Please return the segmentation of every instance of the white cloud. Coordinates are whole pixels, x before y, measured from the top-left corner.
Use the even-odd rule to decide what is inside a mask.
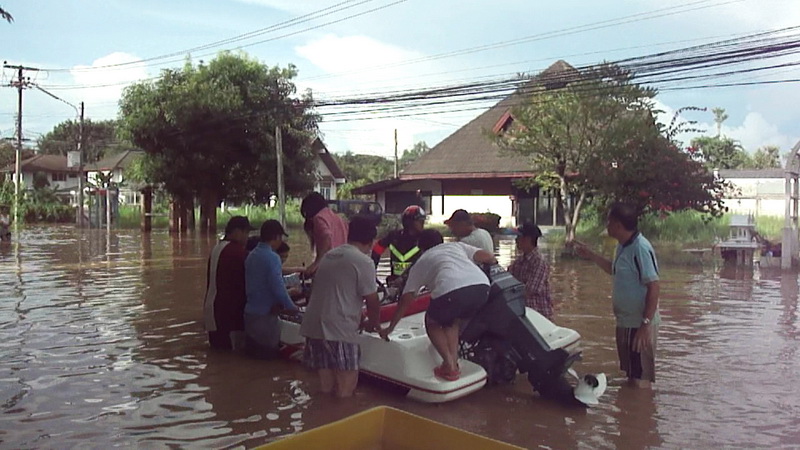
[[[324,72],[324,75],[303,80],[302,75],[298,83],[301,88],[312,88],[315,98],[347,97],[369,93],[420,87],[420,74],[446,72],[435,63],[427,62],[411,65],[398,65],[398,63],[425,57],[422,53],[385,43],[366,36],[340,36],[328,34],[295,48],[296,53]],[[323,121],[321,127],[329,149],[336,152],[350,150],[356,153],[367,153],[391,157],[394,152],[394,130],[398,129],[398,140],[399,154],[404,149],[411,148],[414,143],[432,135],[446,135],[462,125],[480,111],[473,113],[453,113],[401,118],[381,118],[366,120],[342,122],[332,122],[336,117],[329,117],[329,122]],[[443,83],[447,74],[425,77],[424,83],[428,85]],[[428,142],[431,146],[437,142]]]
[[[723,124],[721,131],[723,135],[739,141],[748,152],[753,153],[760,147],[768,145],[777,145],[784,152],[789,150],[797,142],[798,136],[790,136],[782,132],[777,125],[769,122],[761,112],[752,111],[746,114],[740,125],[732,125],[730,118]],[[693,138],[700,135],[712,135],[716,133],[716,124],[711,120],[705,120],[713,115],[709,112],[692,112],[685,115],[684,120],[697,119],[698,123],[693,127],[702,130],[706,131],[702,133],[684,133],[677,138],[686,144]],[[664,112],[657,118],[662,123],[667,124],[672,120],[675,110],[662,102],[656,100],[656,107]]]
[[[97,59],[90,66],[82,65],[75,65],[70,72],[74,84],[84,87],[76,90],[70,96],[86,103],[87,113],[96,118],[112,118],[116,115],[117,103],[121,96],[122,90],[128,85],[149,77],[145,66],[134,64],[142,60],[134,55],[122,52],[115,52]],[[115,67],[106,67],[120,64],[126,65]]]

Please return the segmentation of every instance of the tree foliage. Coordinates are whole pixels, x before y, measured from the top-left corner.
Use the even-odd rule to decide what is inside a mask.
[[[83,154],[85,163],[95,162],[110,154],[133,148],[131,144],[117,138],[117,125],[115,120],[93,121],[87,118],[84,122],[83,135]],[[77,150],[80,133],[80,125],[78,121],[68,120],[58,124],[49,132],[38,139],[37,144],[40,152],[46,154],[53,154],[66,156],[68,152]]]
[[[173,195],[184,198],[197,195],[215,204],[222,200],[265,202],[277,189],[275,127],[281,127],[286,193],[300,194],[313,187],[313,154],[308,145],[316,133],[318,117],[310,110],[310,92],[297,99],[293,79],[297,73],[295,67],[270,67],[245,55],[223,52],[207,65],[192,66],[189,62],[181,69],[164,70],[159,80],[137,83],[127,88],[120,103],[120,123],[122,135],[147,152],[140,165],[139,177],[161,185]]]
[[[749,156],[739,142],[728,137],[722,136],[703,136],[692,139],[691,143],[691,147],[696,151],[698,156],[704,163],[709,170],[720,169],[738,169],[746,167],[750,164]]]
[[[421,141],[414,144],[412,148],[404,150],[398,162],[399,170],[403,170],[420,157],[430,151],[430,148],[425,141]]]
[[[769,145],[758,148],[751,159],[751,163],[750,166],[755,169],[781,168],[780,149],[778,146]]]
[[[655,132],[652,101],[656,91],[631,82],[631,74],[615,65],[602,64],[582,72],[563,87],[549,89],[543,86],[536,87],[520,106],[512,110],[513,124],[507,131],[494,139],[502,151],[527,157],[533,170],[541,174],[535,181],[545,188],[554,188],[560,202],[567,231],[566,236],[567,242],[573,239],[583,203],[594,188],[588,175],[596,170],[597,164],[627,145],[629,141],[643,135],[649,135]],[[571,195],[575,202],[568,201]]]

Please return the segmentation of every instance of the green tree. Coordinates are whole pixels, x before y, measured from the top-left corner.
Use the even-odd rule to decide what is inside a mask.
[[[615,65],[602,64],[585,71],[564,86],[549,89],[540,83],[521,105],[512,110],[513,125],[504,133],[494,138],[501,151],[524,156],[530,161],[533,170],[541,175],[533,180],[544,189],[554,189],[559,200],[566,228],[566,242],[573,240],[584,202],[593,189],[588,174],[595,170],[597,161],[606,159],[620,148],[625,148],[630,140],[643,134],[648,135],[656,132],[653,116],[652,98],[657,94],[654,89],[643,87],[632,82],[630,73]]]
[[[84,162],[89,163],[97,161],[110,154],[132,148],[131,144],[117,138],[117,126],[115,120],[93,121],[87,118],[84,122],[83,139],[83,148]],[[80,125],[78,121],[68,120],[58,124],[49,132],[38,139],[37,144],[40,152],[46,154],[67,155],[68,151],[76,151],[80,133]]]
[[[421,141],[414,144],[414,145],[411,149],[407,149],[403,151],[402,155],[399,159],[398,164],[399,170],[403,170],[420,157],[430,151],[430,148],[425,141]]]
[[[736,169],[748,166],[750,162],[748,155],[739,142],[727,137],[718,137],[703,136],[692,139],[691,143],[691,147],[699,151],[701,157],[705,164],[710,170],[717,169]]]
[[[714,114],[714,119],[717,129],[717,137],[721,137],[721,131],[722,125],[729,117],[724,108],[717,107],[712,109],[712,113]]]
[[[338,166],[340,167],[345,175],[347,182],[339,188],[338,194],[342,199],[352,198],[352,190],[361,186],[393,177],[394,166],[392,161],[384,157],[375,155],[357,154],[348,151],[343,154],[333,154]]]
[[[758,148],[751,159],[751,167],[756,169],[777,168],[781,168],[780,151],[779,146],[769,145]]]
[[[301,194],[313,186],[314,155],[308,145],[317,131],[318,118],[310,109],[312,101],[310,92],[298,98],[292,80],[297,74],[295,67],[269,67],[245,55],[223,52],[208,64],[195,66],[188,63],[181,69],[166,69],[158,80],[138,83],[127,88],[120,103],[120,126],[123,135],[147,153],[142,164],[149,182],[161,183],[174,198],[187,204],[196,195],[201,201],[201,228],[215,229],[216,208],[221,200],[265,202],[277,190],[275,128],[281,127],[286,187],[287,194]]]

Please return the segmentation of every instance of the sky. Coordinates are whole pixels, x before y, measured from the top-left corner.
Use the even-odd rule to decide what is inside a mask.
[[[207,61],[223,50],[240,50],[268,65],[298,67],[297,90],[310,89],[317,100],[500,78],[523,72],[535,74],[561,58],[575,66],[615,60],[726,39],[732,36],[800,25],[800,0],[507,0],[503,2],[463,0],[131,0],[1,0],[0,6],[14,16],[14,23],[0,23],[1,57],[7,63],[41,69],[25,72],[32,82],[67,102],[61,102],[34,88],[23,91],[23,135],[34,141],[60,122],[77,117],[73,105],[85,102],[87,118],[97,120],[117,118],[118,102],[125,84],[157,77],[163,68],[180,68],[186,60]],[[769,85],[663,91],[655,98],[665,120],[678,108],[689,106],[708,108],[709,112],[694,112],[684,116],[715,135],[711,107],[724,107],[729,115],[722,133],[737,140],[751,153],[763,145],[777,145],[786,153],[800,138],[800,82]],[[395,129],[400,152],[423,140],[431,147],[492,105],[487,104],[472,105],[469,110],[446,105],[436,114],[396,116],[343,121],[343,116],[324,116],[319,128],[329,151],[393,156]],[[8,86],[16,71],[3,68],[0,81],[0,138],[13,137],[17,110],[17,90]],[[800,78],[800,68],[794,67],[733,79],[739,81]]]

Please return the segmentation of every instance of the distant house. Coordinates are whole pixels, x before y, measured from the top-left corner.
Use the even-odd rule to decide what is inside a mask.
[[[119,196],[119,200],[121,204],[140,204],[140,195],[138,184],[126,180],[124,174],[126,169],[136,160],[144,155],[144,151],[138,150],[126,150],[115,154],[109,155],[94,163],[89,164],[84,167],[87,177],[88,182],[96,186],[100,184],[99,175],[107,176],[111,173],[111,181],[120,187]]]
[[[786,171],[782,168],[771,168],[773,169],[719,170],[717,173],[719,177],[728,181],[733,185],[733,191],[727,194],[724,200],[724,204],[731,213],[757,216],[770,216],[783,217],[785,213],[785,205]]]
[[[316,138],[311,145],[312,150],[317,154],[316,163],[314,191],[318,192],[324,196],[327,200],[336,200],[339,187],[347,181],[344,174],[320,138]]]
[[[525,158],[512,155],[502,155],[489,136],[500,134],[513,125],[512,108],[520,103],[524,97],[522,93],[516,91],[446,138],[402,171],[396,179],[385,180],[355,189],[354,194],[372,194],[387,213],[399,213],[408,205],[419,202],[419,195],[429,211],[431,222],[442,223],[457,209],[465,209],[470,212],[491,212],[501,216],[500,226],[513,226],[524,221],[531,221],[544,226],[563,225],[554,194],[535,187],[529,190],[518,189],[514,181],[535,176]],[[565,74],[577,73],[576,69],[560,59],[533,79],[531,83],[549,87],[548,80],[563,80]]]
[[[34,180],[36,176],[42,181],[46,180],[48,185],[52,188],[56,190],[56,194],[68,201],[72,198],[77,190],[79,182],[78,177],[79,171],[78,167],[71,168],[67,166],[67,157],[60,155],[39,154],[23,160],[20,162],[21,168],[21,176],[22,188],[29,190],[34,188]],[[15,164],[12,163],[1,169],[7,179],[14,180]]]

